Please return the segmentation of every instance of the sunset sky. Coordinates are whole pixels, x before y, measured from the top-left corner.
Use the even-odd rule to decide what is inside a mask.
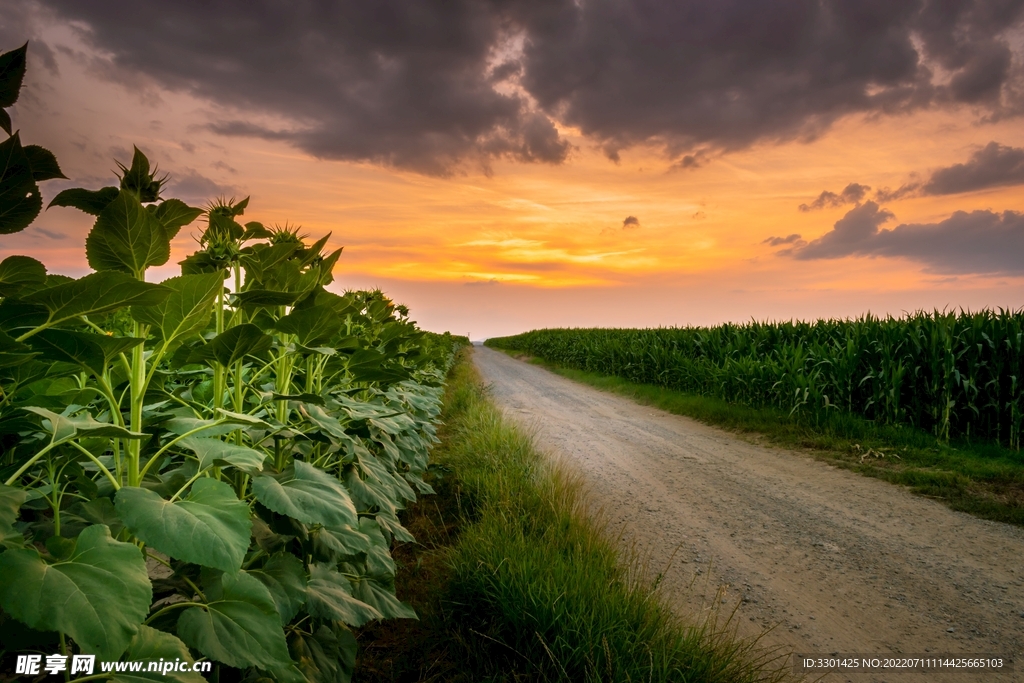
[[[109,186],[116,160],[128,164],[134,144],[172,178],[165,195],[203,206],[216,197],[252,197],[244,219],[297,226],[314,238],[331,231],[331,246],[346,248],[335,272],[337,288],[381,287],[427,329],[486,337],[552,326],[656,326],[899,313],[920,308],[1024,307],[1024,1],[789,0],[454,2],[76,2],[0,0],[0,52],[29,43],[26,83],[11,115],[23,141],[52,149],[69,179],[43,183],[44,202],[64,188]],[[86,274],[83,244],[92,220],[71,208],[52,208],[23,233],[2,237],[0,258],[22,252],[44,261],[52,272]],[[175,239],[176,254],[152,279],[169,277],[196,242],[186,229]]]

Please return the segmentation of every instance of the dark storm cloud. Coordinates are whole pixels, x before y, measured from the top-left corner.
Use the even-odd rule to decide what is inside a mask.
[[[922,189],[923,193],[935,195],[952,194],[995,187],[1024,184],[1024,149],[1001,145],[991,141],[988,145],[974,153],[966,163],[960,163],[934,171],[929,181]]]
[[[622,227],[625,229],[634,228],[640,227],[640,223],[637,217],[633,216],[627,216],[623,221]]]
[[[839,194],[829,191],[824,191],[810,204],[802,204],[797,208],[803,212],[807,212],[828,207],[836,207],[851,203],[859,203],[871,188],[868,186],[857,183],[850,183]]]
[[[849,211],[835,226],[833,230],[804,246],[779,253],[803,260],[840,258],[847,256],[902,257],[924,264],[929,271],[946,274],[970,273],[1024,275],[1024,262],[1019,257],[1024,251],[1024,214],[1008,211],[1001,214],[988,211],[958,212],[938,223],[916,224],[902,224],[890,229],[881,229],[883,225],[894,218],[892,213],[869,201]]]
[[[1021,73],[1004,34],[1020,23],[1023,0],[860,0],[466,0],[422,2],[293,1],[136,3],[126,12],[122,3],[44,1],[63,16],[89,25],[89,40],[112,58],[105,73],[131,84],[138,73],[248,113],[217,122],[218,132],[283,140],[319,157],[368,161],[442,175],[464,161],[503,158],[560,164],[571,150],[552,122],[577,127],[613,161],[630,145],[648,142],[662,147],[678,167],[699,167],[703,153],[742,148],[756,142],[813,138],[844,115],[891,113],[965,103],[989,118],[1012,115],[1021,99]]]

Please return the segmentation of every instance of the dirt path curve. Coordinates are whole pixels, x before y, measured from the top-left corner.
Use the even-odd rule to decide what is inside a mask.
[[[825,681],[1024,681],[1024,530],[968,516],[884,482],[837,469],[798,453],[755,445],[726,432],[587,387],[487,348],[475,347],[474,360],[497,403],[519,423],[534,431],[539,448],[557,457],[565,457],[584,474],[594,500],[617,531],[649,557],[652,571],[670,567],[663,578],[667,597],[681,601],[680,609],[700,609],[700,591],[687,590],[696,574],[698,585],[727,586],[727,607],[737,604],[739,633],[750,636],[774,625],[762,642],[802,653],[920,654],[962,653],[1011,655],[1017,672],[1000,674],[832,674]]]

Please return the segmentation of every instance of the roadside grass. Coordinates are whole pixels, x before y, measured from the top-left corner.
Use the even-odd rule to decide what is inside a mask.
[[[521,681],[638,682],[674,681],[735,683],[792,680],[786,656],[733,636],[728,620],[711,611],[698,625],[685,623],[665,606],[658,591],[642,568],[618,551],[613,540],[584,513],[585,501],[578,480],[537,453],[526,434],[506,421],[485,395],[467,355],[453,369],[447,388],[441,442],[433,453],[435,496],[424,496],[403,517],[421,544],[397,549],[395,556],[400,565],[396,583],[400,599],[409,600],[422,618],[419,622],[383,622],[360,630],[359,641],[368,645],[360,654],[354,681],[436,681],[517,682]]]
[[[618,377],[566,368],[518,352],[496,349],[516,358],[542,367],[572,380],[629,398],[637,402],[755,437],[756,441],[788,448],[804,449],[814,457],[834,465],[908,487],[916,493],[944,501],[949,507],[986,519],[1024,526],[1024,452],[1013,451],[990,443],[957,442],[945,445],[928,432],[910,427],[883,425],[838,411],[822,416],[791,415],[780,409],[754,408],[714,398],[685,393],[653,385],[633,383]]]

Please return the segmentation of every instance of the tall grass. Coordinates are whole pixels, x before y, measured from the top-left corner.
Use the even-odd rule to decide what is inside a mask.
[[[450,378],[446,403],[444,444],[434,459],[457,479],[456,494],[467,522],[449,556],[450,574],[444,591],[443,606],[453,637],[478,681],[679,681],[734,682],[784,680],[787,674],[777,666],[784,661],[758,649],[753,643],[735,639],[711,618],[699,624],[685,624],[665,606],[644,573],[625,561],[613,542],[584,513],[585,500],[577,480],[539,455],[523,432],[507,422],[482,393],[479,380],[469,364],[462,363]]]

